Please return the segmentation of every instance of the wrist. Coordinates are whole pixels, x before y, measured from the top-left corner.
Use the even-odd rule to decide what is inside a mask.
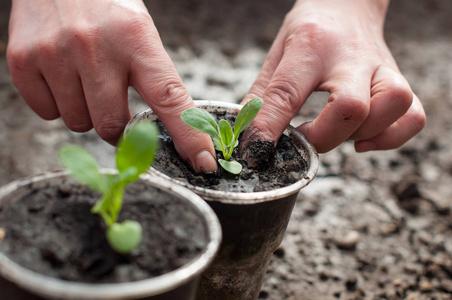
[[[295,4],[294,5],[295,7],[304,3],[310,2],[315,4],[315,3],[319,4],[324,3],[337,5],[338,4],[342,6],[351,5],[355,6],[358,5],[366,5],[372,7],[379,10],[383,13],[385,13],[390,1],[391,0],[364,0],[360,1],[344,0],[296,0]]]
[[[390,0],[362,0],[358,1],[348,0],[296,0],[293,8],[289,14],[295,17],[302,16],[306,19],[306,17],[325,16],[331,20],[359,20],[359,24],[367,24],[379,32],[382,31],[387,10]]]

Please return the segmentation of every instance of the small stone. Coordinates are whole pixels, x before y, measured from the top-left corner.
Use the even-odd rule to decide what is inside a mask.
[[[392,281],[394,282],[392,282],[395,287],[401,287],[403,284],[403,280],[401,278],[397,278]]]
[[[6,234],[6,232],[4,228],[0,227],[0,241],[1,241],[5,238]]]
[[[276,249],[273,254],[277,257],[280,258],[284,258],[285,254],[285,250],[284,249],[280,247],[281,248]]]
[[[440,288],[448,293],[452,294],[452,279],[442,279],[440,282]]]
[[[422,292],[428,292],[432,290],[433,288],[433,287],[432,283],[426,280],[422,280],[419,284],[419,287]]]
[[[269,293],[267,291],[263,290],[261,290],[259,294],[258,299],[268,299],[269,295]]]
[[[403,181],[393,186],[392,189],[393,194],[397,197],[399,206],[410,213],[414,214],[418,213],[419,209],[419,204],[421,197],[421,193],[419,189],[418,178],[408,178]]]
[[[418,294],[419,293],[409,293],[407,296],[406,300],[419,300],[420,298]]]
[[[400,222],[390,222],[392,223],[387,223],[382,225],[380,229],[381,234],[384,236],[389,236],[393,234],[398,233],[400,230],[401,225]]]
[[[360,239],[360,234],[356,231],[350,231],[344,236],[335,238],[334,241],[337,247],[344,250],[352,250],[356,249],[356,247]]]
[[[355,291],[357,287],[358,281],[356,277],[355,276],[351,276],[350,278],[349,276],[345,282],[345,286],[348,291]]]
[[[443,195],[437,191],[436,190],[428,189],[423,189],[422,192],[423,198],[424,198],[430,202],[434,207],[438,214],[443,215],[447,215],[450,213],[451,209],[451,204],[450,206],[451,201],[450,197]]]
[[[322,281],[327,281],[329,279],[329,275],[328,273],[324,271],[321,271],[317,274],[319,275],[319,279]]]
[[[308,199],[308,201],[305,201],[304,205],[303,206],[303,210],[306,215],[310,217],[314,216],[318,213],[320,209],[320,205],[318,201],[313,199]]]

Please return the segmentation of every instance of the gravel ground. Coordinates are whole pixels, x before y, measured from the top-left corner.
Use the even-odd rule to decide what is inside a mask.
[[[334,151],[321,156],[321,165],[317,179],[302,192],[295,208],[285,240],[272,261],[260,298],[276,300],[341,299],[452,299],[452,157],[449,150],[452,146],[452,50],[452,0],[420,1],[400,0],[392,2],[386,28],[387,40],[403,72],[424,104],[429,118],[427,128],[416,138],[399,150],[361,154],[354,153],[352,144],[345,144]],[[259,1],[183,0],[173,1],[155,0],[150,5],[154,18],[168,49],[194,98],[237,101],[244,95],[256,76],[266,52],[291,1]],[[44,122],[37,118],[24,104],[10,83],[4,59],[8,1],[0,1],[0,185],[15,179],[58,167],[55,154],[59,146],[67,142],[73,142],[85,145],[107,166],[112,165],[113,148],[98,139],[94,133],[78,134],[68,132],[60,121]],[[326,100],[326,94],[316,93],[294,122],[299,123],[314,117]],[[130,94],[132,111],[139,111],[145,107],[131,89]]]

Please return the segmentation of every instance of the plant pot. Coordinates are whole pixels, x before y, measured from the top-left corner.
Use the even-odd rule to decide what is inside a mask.
[[[281,242],[299,191],[309,183],[315,176],[318,166],[318,156],[315,150],[307,141],[304,136],[290,126],[285,133],[296,147],[298,152],[307,163],[306,172],[301,179],[287,186],[267,191],[251,192],[232,192],[210,189],[194,185],[174,176],[168,176],[154,168],[150,169],[150,174],[160,177],[172,183],[178,184],[193,191],[206,200],[216,213],[221,223],[223,234],[223,239],[220,251],[213,264],[203,274],[196,300],[248,300],[257,298],[260,290],[266,269],[273,252],[277,249]],[[214,114],[237,114],[242,105],[212,101],[195,101],[196,106],[205,109]],[[130,124],[143,119],[157,120],[156,116],[150,109],[135,115]]]
[[[173,184],[167,181],[147,175],[143,175],[138,183],[140,187],[146,194],[150,191],[155,191],[156,195],[163,195],[159,198],[149,199],[149,201],[166,201],[165,207],[171,207],[176,204],[185,208],[184,215],[188,211],[192,212],[201,225],[204,243],[199,252],[194,258],[190,258],[185,264],[164,274],[135,281],[114,283],[110,282],[93,283],[65,280],[36,272],[16,262],[1,247],[0,258],[0,299],[26,300],[43,299],[144,299],[160,300],[181,299],[194,299],[200,275],[212,261],[219,247],[221,238],[221,229],[217,218],[209,206],[199,197],[185,188]],[[79,186],[64,172],[54,172],[13,182],[0,189],[0,214],[11,211],[10,207],[15,203],[14,209],[19,209],[28,210],[30,204],[19,203],[16,201],[35,201],[30,195],[30,191],[46,191],[50,188],[61,190],[61,186]],[[10,236],[13,240],[15,235],[13,230],[6,230],[5,236],[0,239],[0,245],[5,242]],[[48,206],[37,214],[47,216]],[[62,248],[61,241],[54,241],[55,246]],[[7,222],[2,222],[0,227],[7,228]],[[150,210],[144,210],[146,215],[154,213]],[[52,229],[55,221],[48,220]],[[94,236],[95,239],[102,239],[104,235]],[[147,198],[143,198],[141,203],[148,203]],[[30,228],[26,226],[23,232],[29,232]],[[124,201],[124,208],[128,207],[128,202]],[[167,248],[163,248],[162,253],[166,254]],[[108,169],[101,172],[114,172]],[[67,202],[59,205],[68,205],[71,203]],[[57,201],[66,201],[63,197]],[[143,227],[144,233],[149,227]],[[166,217],[165,212],[158,212]],[[105,253],[103,248],[101,255]]]

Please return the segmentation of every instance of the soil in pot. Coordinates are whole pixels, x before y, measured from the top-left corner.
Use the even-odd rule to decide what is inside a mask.
[[[262,163],[258,168],[252,168],[248,166],[246,161],[241,157],[237,147],[234,153],[233,157],[242,164],[243,168],[242,172],[237,175],[231,174],[219,167],[217,174],[200,174],[195,172],[188,163],[183,160],[178,154],[175,148],[172,140],[162,123],[158,121],[160,132],[161,146],[153,166],[157,170],[162,172],[172,178],[187,182],[193,185],[207,188],[217,190],[233,192],[255,192],[271,190],[287,186],[298,181],[304,177],[308,169],[308,164],[287,135],[283,135],[274,149],[273,144],[259,141],[249,143],[248,150],[253,152],[252,156]],[[223,112],[219,112],[215,114],[217,118],[224,118],[233,123],[235,120],[235,115]],[[271,151],[274,152],[273,159],[268,159],[269,146]],[[217,157],[222,158],[220,153],[217,152]]]
[[[48,186],[37,189],[31,187],[19,200],[6,202],[0,210],[0,227],[5,230],[5,237],[0,242],[0,250],[17,263],[31,270],[50,276],[72,281],[96,283],[111,283],[135,281],[154,277],[176,269],[187,263],[201,253],[207,244],[208,233],[204,222],[198,212],[188,204],[163,191],[140,182],[131,185],[127,188],[120,220],[129,219],[139,221],[143,228],[143,238],[139,247],[127,256],[117,254],[110,247],[105,237],[105,227],[100,217],[91,213],[90,209],[99,196],[85,187],[67,182],[59,186]]]

